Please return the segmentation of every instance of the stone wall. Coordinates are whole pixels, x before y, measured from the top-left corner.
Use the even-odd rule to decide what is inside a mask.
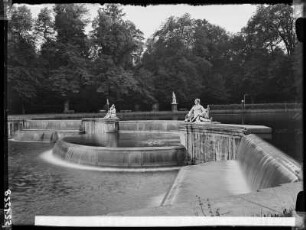
[[[118,132],[119,130],[119,119],[115,119],[93,118],[85,118],[87,119],[82,119],[82,131],[83,131],[87,134],[101,134],[111,132]]]
[[[17,130],[12,138],[17,141],[31,141],[37,142],[35,141],[44,142],[49,142],[54,143],[59,139],[66,136],[77,136],[81,133],[77,130],[29,130],[24,129],[26,130]]]
[[[7,132],[8,138],[12,138],[15,134],[17,132],[20,130],[22,130],[24,125],[24,120],[8,120],[7,123]]]
[[[24,123],[24,129],[43,129],[62,130],[80,130],[81,120],[26,120]]]
[[[120,121],[120,130],[127,131],[178,131],[181,125],[184,124],[184,121],[170,120],[133,120],[131,121]]]
[[[180,127],[181,135],[181,142],[186,148],[188,153],[187,157],[187,161],[192,164],[204,163],[204,162],[224,160],[235,160],[237,157],[237,152],[242,136],[247,133],[246,129],[241,127],[237,127],[229,126],[221,124],[205,124],[185,123]]]

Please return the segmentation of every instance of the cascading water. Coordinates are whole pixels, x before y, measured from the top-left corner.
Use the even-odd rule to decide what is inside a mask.
[[[27,129],[44,129],[51,130],[49,129],[56,130],[77,130],[79,129],[81,124],[81,120],[27,120],[26,122],[25,120],[24,128]]]
[[[53,148],[53,154],[67,161],[79,164],[107,167],[135,168],[154,167],[167,167],[184,165],[184,161],[186,156],[186,150],[184,146],[179,143],[179,138],[176,134],[146,133],[133,133],[106,133],[99,135],[82,135],[78,137],[65,137],[57,141]]]
[[[295,182],[300,180],[299,174],[301,167],[298,163],[291,158],[257,136],[252,134],[242,137],[238,150],[238,161],[239,161],[245,176],[252,189],[256,190],[258,189],[272,187],[277,186],[284,183]]]

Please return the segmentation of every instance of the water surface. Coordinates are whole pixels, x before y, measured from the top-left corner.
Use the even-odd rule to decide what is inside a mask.
[[[13,142],[9,141],[8,145],[9,159],[9,185],[11,192],[13,224],[17,225],[30,224],[34,224],[34,219],[35,215],[54,215],[67,216],[71,215],[80,216],[104,215],[110,212],[116,212],[148,207],[159,206],[164,196],[173,182],[177,174],[177,171],[128,173],[130,172],[107,172],[92,170],[84,170],[59,166],[44,161],[40,156],[46,151],[51,150],[53,146],[47,143]]]

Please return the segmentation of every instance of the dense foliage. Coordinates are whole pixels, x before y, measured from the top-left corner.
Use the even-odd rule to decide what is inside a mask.
[[[244,28],[239,33],[231,34],[221,27],[214,25],[203,19],[193,19],[188,13],[178,17],[170,16],[148,40],[144,41],[143,34],[132,22],[124,19],[125,14],[118,4],[106,4],[100,8],[96,17],[91,22],[85,4],[57,4],[51,9],[43,8],[34,20],[27,6],[13,7],[11,20],[9,24],[8,59],[8,104],[10,113],[61,112],[72,109],[78,112],[94,112],[104,108],[107,98],[120,109],[141,110],[151,110],[153,104],[158,103],[161,110],[170,110],[172,91],[176,93],[179,108],[189,108],[196,97],[201,97],[203,104],[239,103],[245,93],[253,103],[290,102],[301,100],[301,45],[296,40],[292,7],[288,5],[277,5],[259,6]],[[86,33],[86,26],[91,23],[91,32]]]

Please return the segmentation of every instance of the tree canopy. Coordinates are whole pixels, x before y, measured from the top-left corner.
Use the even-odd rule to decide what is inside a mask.
[[[245,93],[251,96],[252,102],[287,102],[301,100],[301,49],[295,34],[292,7],[284,4],[260,5],[256,11],[239,33],[231,34],[221,27],[212,24],[205,19],[194,19],[187,13],[179,17],[169,16],[150,38],[144,41],[144,35],[133,22],[125,19],[125,13],[119,4],[104,4],[98,9],[96,17],[91,21],[85,4],[57,4],[52,8],[43,8],[34,20],[27,6],[12,7],[12,19],[9,23],[8,62],[8,80],[9,108],[11,113],[30,112],[63,112],[63,103],[66,110],[70,108],[80,112],[93,112],[103,108],[107,98],[120,109],[135,109],[150,110],[153,103],[158,103],[161,110],[170,110],[171,94],[175,92],[180,107],[187,108],[191,106],[194,98],[200,98],[204,104],[239,103]],[[91,30],[85,29],[91,24]]]

